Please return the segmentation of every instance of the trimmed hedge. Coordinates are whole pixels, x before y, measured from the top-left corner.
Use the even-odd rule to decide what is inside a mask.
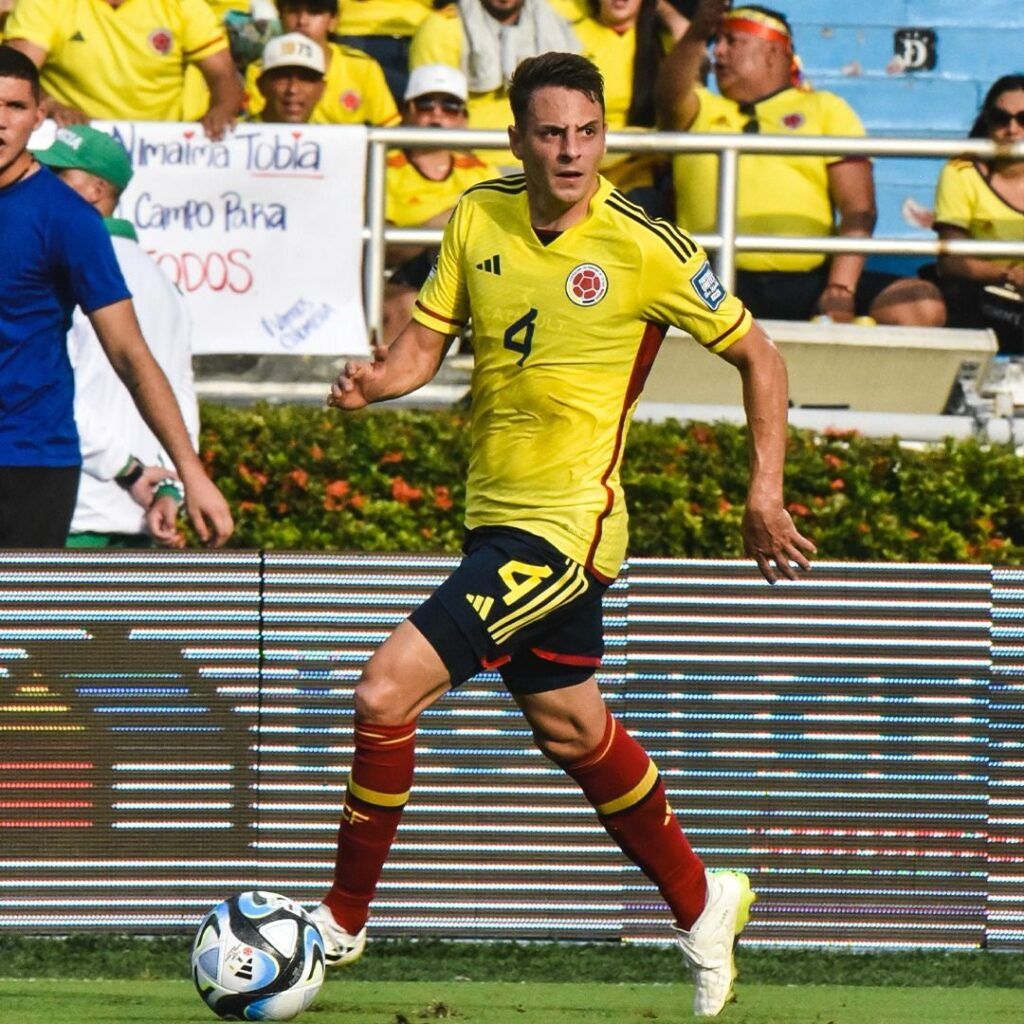
[[[235,548],[457,552],[461,543],[468,444],[467,417],[459,412],[418,412],[381,409],[349,415],[303,406],[263,405],[243,408],[208,405],[203,408],[202,459],[232,506],[236,519]],[[851,433],[818,435],[792,430],[788,446],[786,498],[797,526],[817,543],[820,559],[1016,563],[1024,561],[1024,463],[1011,448],[954,441],[924,449],[901,446],[898,440],[870,440]],[[636,556],[723,558],[742,556],[739,529],[747,473],[746,430],[730,424],[634,423],[622,473],[631,515],[631,553]]]

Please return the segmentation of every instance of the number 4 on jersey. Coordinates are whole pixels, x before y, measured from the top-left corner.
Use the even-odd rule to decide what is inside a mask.
[[[531,351],[534,332],[534,326],[538,313],[538,309],[532,308],[507,328],[504,335],[504,348],[520,353],[520,358],[516,364],[521,367]]]

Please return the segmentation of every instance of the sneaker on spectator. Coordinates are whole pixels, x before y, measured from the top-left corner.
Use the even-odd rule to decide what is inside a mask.
[[[695,1016],[716,1017],[729,1001],[734,1000],[733,985],[736,975],[733,953],[735,940],[749,919],[750,907],[756,898],[746,874],[728,871],[710,872],[706,873],[707,897],[703,912],[688,932],[673,926],[678,945],[694,979],[695,987],[693,1010]]]
[[[366,926],[353,936],[337,924],[329,908],[322,903],[310,911],[310,915],[317,926],[323,939],[326,966],[344,966],[355,962],[363,953],[366,942]]]

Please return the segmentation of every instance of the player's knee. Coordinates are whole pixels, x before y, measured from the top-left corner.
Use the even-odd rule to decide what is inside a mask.
[[[585,758],[600,742],[600,736],[593,736],[583,723],[570,718],[553,722],[548,722],[533,726],[533,736],[538,749],[550,760],[561,767],[573,764]]]
[[[355,716],[357,721],[385,725],[399,725],[409,720],[413,712],[409,705],[408,696],[390,673],[374,666],[372,660],[365,668],[355,688],[354,695]]]

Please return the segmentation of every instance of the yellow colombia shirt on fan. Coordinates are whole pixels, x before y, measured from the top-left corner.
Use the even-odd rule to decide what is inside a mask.
[[[749,155],[739,157],[737,233],[791,236],[828,236],[833,234],[833,212],[828,183],[828,165],[847,159],[842,156]],[[761,134],[862,137],[866,133],[858,117],[843,99],[832,93],[787,88],[755,104],[756,121]],[[712,154],[678,154],[673,161],[677,221],[687,232],[712,234],[716,228],[718,157]],[[752,117],[741,112],[737,103],[702,88],[697,90],[700,109],[689,131],[742,133]],[[824,263],[824,254],[745,252],[737,254],[737,266],[742,270],[799,272],[812,269]]]
[[[149,120],[178,120],[182,119],[183,64],[199,61],[227,48],[226,34],[205,0],[132,0],[115,8],[108,3],[95,0],[19,0],[6,26],[7,39],[22,38],[47,50],[48,55],[40,76],[43,89],[60,103],[80,109],[93,118]]]
[[[723,290],[700,247],[672,224],[651,220],[602,178],[585,218],[544,246],[530,224],[524,178],[520,175],[476,185],[464,195],[447,227],[435,271],[419,294],[414,319],[444,334],[455,333],[473,313],[474,335],[473,406],[466,520],[467,528],[496,525],[516,527],[546,539],[564,554],[609,580],[616,577],[625,554],[628,518],[618,475],[628,424],[667,325],[679,326],[712,352],[721,352],[747,332],[752,319],[738,299]]]

